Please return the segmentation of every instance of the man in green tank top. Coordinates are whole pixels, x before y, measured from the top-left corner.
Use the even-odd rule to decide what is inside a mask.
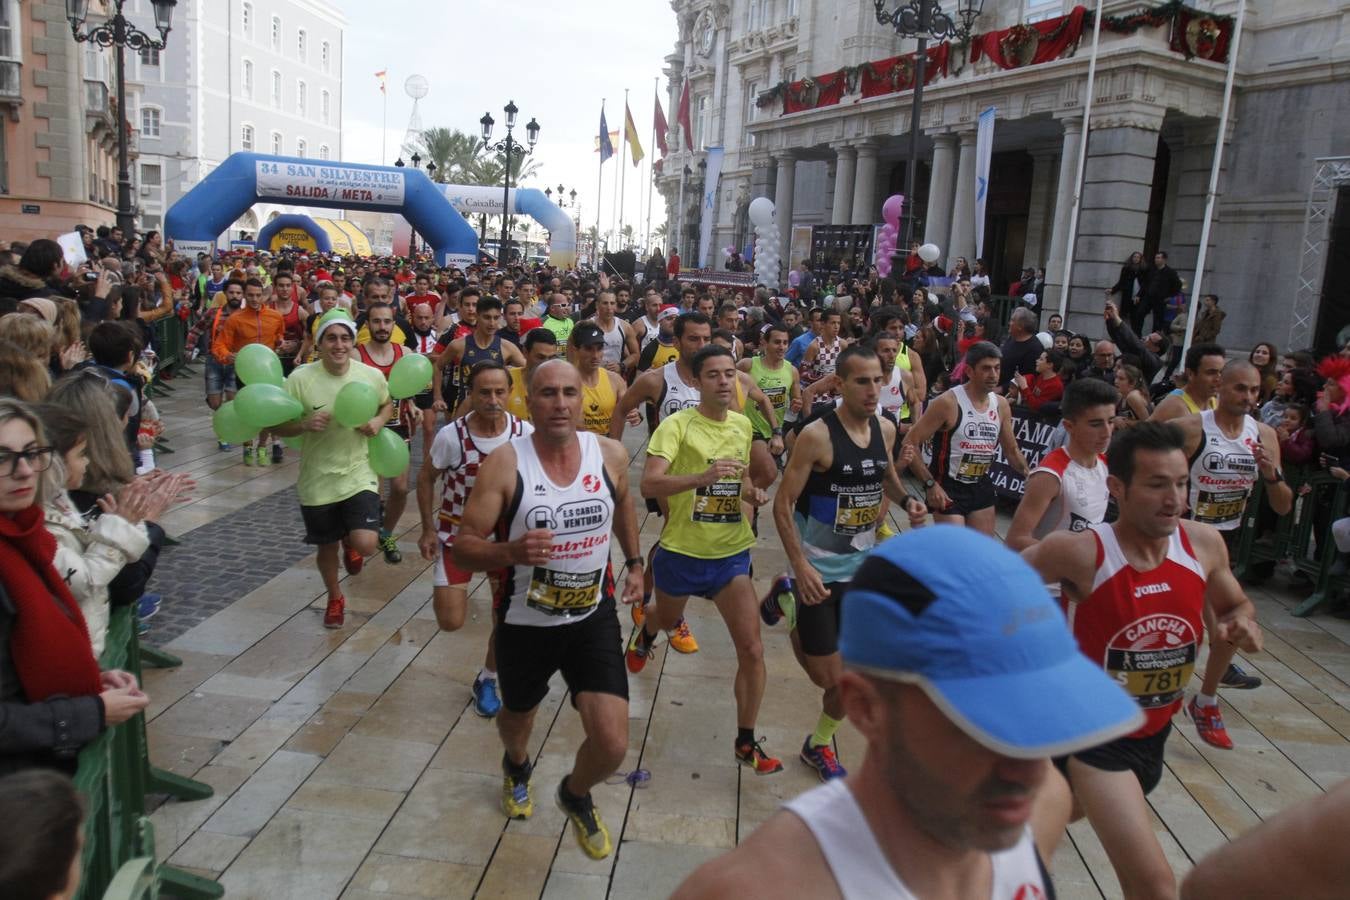
[[[739,370],[747,373],[770,400],[779,426],[773,429],[755,404],[746,404],[746,413],[752,423],[754,440],[772,443],[774,437],[781,437],[783,421],[800,411],[802,401],[799,375],[795,367],[784,359],[790,342],[788,329],[780,324],[770,324],[765,326],[762,342],[763,355],[741,360],[738,365]]]

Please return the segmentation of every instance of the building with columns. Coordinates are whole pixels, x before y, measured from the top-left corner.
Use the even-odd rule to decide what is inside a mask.
[[[1150,2],[1107,2],[1101,36],[1069,287],[1065,280],[1092,44],[1092,19],[1068,0],[985,0],[973,43],[992,31],[1005,33],[978,53],[953,42],[924,90],[915,178],[915,237],[942,247],[944,264],[975,256],[976,118],[988,106],[997,109],[982,251],[1001,293],[1024,266],[1046,267],[1048,306],[1056,309],[1067,292],[1070,328],[1100,334],[1103,296],[1131,252],[1164,249],[1188,288],[1193,282],[1227,67],[1223,60],[1239,0],[1192,0],[1201,10]],[[911,90],[867,91],[881,63],[914,52],[915,44],[877,23],[872,0],[671,0],[680,25],[676,49],[666,60],[673,110],[689,80],[693,152],[672,117],[671,153],[660,181],[687,263],[696,257],[701,150],[719,144],[726,152],[717,192],[712,247],[743,246],[754,239],[745,211],[754,196],[775,199],[786,261],[792,226],[878,225],[883,199],[904,190],[911,127]],[[1234,348],[1262,339],[1325,346],[1350,319],[1350,287],[1330,264],[1309,276],[1302,246],[1310,183],[1324,158],[1350,155],[1350,128],[1344,84],[1350,65],[1350,3],[1289,0],[1274,5],[1248,0],[1203,289],[1218,294],[1228,315],[1221,339]],[[1324,259],[1350,254],[1350,202],[1336,207],[1334,190],[1323,234]],[[1300,278],[1314,281],[1314,322],[1299,332],[1293,307]],[[904,60],[888,70],[906,87]],[[682,179],[686,209],[678,208]],[[1055,41],[1068,43],[1046,56]]]

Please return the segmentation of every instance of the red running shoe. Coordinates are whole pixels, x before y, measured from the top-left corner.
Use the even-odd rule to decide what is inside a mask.
[[[365,558],[359,553],[345,544],[343,544],[343,562],[345,570],[349,576],[355,576],[363,569]]]
[[[1227,734],[1222,715],[1217,704],[1203,707],[1198,705],[1197,699],[1193,697],[1185,707],[1187,716],[1192,719],[1202,740],[1214,747],[1222,749],[1233,749],[1234,745],[1231,739]]]
[[[323,623],[325,628],[334,629],[341,629],[345,623],[345,597],[340,595],[336,597],[330,597],[326,608]]]

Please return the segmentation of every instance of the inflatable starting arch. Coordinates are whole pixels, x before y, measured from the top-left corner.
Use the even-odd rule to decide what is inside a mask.
[[[550,265],[567,268],[575,267],[577,242],[576,225],[566,212],[541,191],[532,187],[510,190],[511,214],[529,215],[550,232]],[[438,184],[437,186],[455,208],[466,216],[482,214],[501,215],[503,207],[503,191],[498,187]]]
[[[476,260],[478,241],[476,232],[424,172],[416,169],[335,162],[238,152],[229,157],[170,208],[165,218],[165,235],[184,253],[198,252],[214,246],[215,241],[241,215],[259,200],[272,200],[304,206],[400,213],[432,247],[438,264],[468,265]]]

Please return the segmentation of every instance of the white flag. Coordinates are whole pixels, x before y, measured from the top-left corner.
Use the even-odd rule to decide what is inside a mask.
[[[985,227],[985,218],[996,111],[996,107],[989,107],[982,111],[978,117],[975,174],[976,181],[975,204],[975,232],[976,258],[983,257],[983,242]]]

